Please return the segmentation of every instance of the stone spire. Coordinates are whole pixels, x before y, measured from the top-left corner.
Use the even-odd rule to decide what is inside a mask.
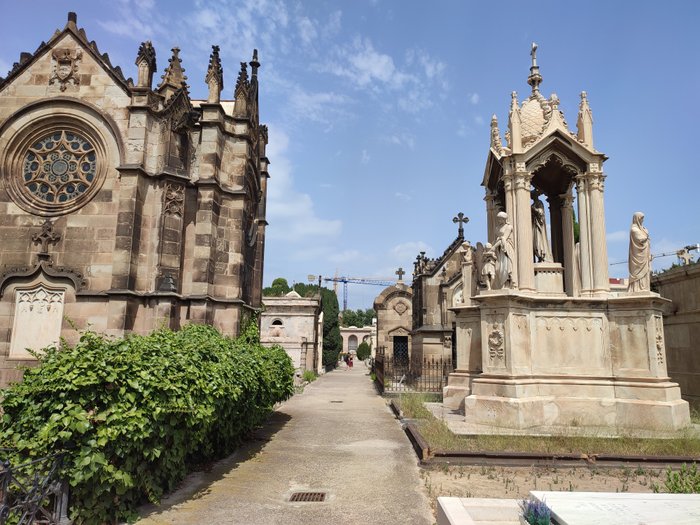
[[[160,93],[164,95],[167,100],[177,90],[188,87],[186,83],[187,78],[184,74],[185,69],[181,65],[182,60],[179,57],[180,50],[177,46],[172,49],[172,56],[169,60],[169,64],[162,76],[162,81],[158,89]]]
[[[586,91],[582,91],[580,95],[581,99],[578,116],[577,125],[577,138],[583,143],[593,149],[593,133],[592,128],[593,122],[592,113],[588,103]]]
[[[146,41],[141,43],[137,55],[135,62],[138,68],[137,87],[151,88],[153,75],[156,70],[156,53],[151,41]]]
[[[518,153],[522,152],[522,141],[521,120],[520,111],[518,105],[517,94],[514,90],[511,95],[512,99],[511,102],[511,106],[509,114],[509,138],[510,136],[509,147],[513,153]]]
[[[238,115],[245,115],[247,106],[247,100],[249,89],[249,83],[247,71],[247,64],[245,61],[240,63],[241,68],[238,76],[234,92],[235,103],[234,108],[234,113]]]
[[[257,72],[260,65],[258,61],[258,50],[254,48],[253,53],[252,61],[248,64],[251,66],[251,83],[257,83]]]
[[[528,78],[528,84],[532,87],[532,91],[533,95],[539,93],[539,86],[543,79],[539,71],[539,67],[537,64],[536,54],[538,46],[535,42],[532,42],[531,48],[531,52],[532,64],[530,70],[530,74]]]
[[[219,46],[213,45],[210,57],[209,65],[205,81],[208,85],[209,88],[208,103],[220,103],[220,94],[224,86],[223,77],[223,71],[220,60],[219,53]]]

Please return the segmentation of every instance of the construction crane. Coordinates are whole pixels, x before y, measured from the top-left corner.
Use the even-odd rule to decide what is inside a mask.
[[[347,300],[348,294],[347,287],[348,283],[381,286],[390,286],[396,283],[396,280],[348,277],[340,276],[342,277],[329,277],[323,278],[324,282],[343,283],[343,310],[347,310]]]
[[[652,255],[652,259],[676,255],[677,256],[681,265],[687,264],[692,262],[693,256],[688,252],[693,251],[700,251],[700,243],[696,243],[695,245],[688,245],[676,251],[660,253]],[[625,260],[620,262],[611,263],[611,265],[625,264],[629,261]]]

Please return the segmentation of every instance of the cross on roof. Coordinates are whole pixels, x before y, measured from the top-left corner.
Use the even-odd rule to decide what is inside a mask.
[[[453,223],[459,223],[458,232],[459,237],[463,237],[464,231],[463,225],[469,222],[469,218],[464,215],[464,213],[460,212],[459,212],[456,217],[453,218]]]
[[[39,242],[41,243],[41,254],[48,254],[48,243],[55,243],[61,239],[60,235],[53,232],[53,225],[52,220],[46,219],[42,225],[41,232],[37,233],[32,236],[32,241],[36,243]]]
[[[681,265],[686,265],[690,264],[693,260],[693,256],[690,254],[688,249],[686,248],[685,248],[678,251],[677,255],[681,263]]]
[[[398,282],[401,282],[402,280],[403,274],[404,276],[406,272],[404,271],[402,267],[399,267],[397,271],[395,273],[398,277]]]

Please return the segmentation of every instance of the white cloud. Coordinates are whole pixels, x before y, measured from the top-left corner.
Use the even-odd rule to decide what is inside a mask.
[[[354,249],[350,249],[335,253],[329,256],[328,255],[328,260],[333,263],[340,265],[347,264],[351,262],[355,262],[363,258],[363,257],[360,251]]]
[[[385,140],[392,144],[400,146],[405,146],[410,149],[414,149],[415,145],[415,137],[410,134],[402,132],[397,134],[389,135]]]
[[[327,22],[322,26],[322,32],[324,37],[329,38],[335,35],[340,31],[342,23],[342,11],[337,10],[330,14]]]
[[[341,220],[323,219],[317,216],[313,208],[312,198],[308,194],[297,191],[293,185],[292,166],[286,154],[289,144],[289,137],[284,131],[274,126],[269,126],[270,130],[269,134],[270,140],[267,149],[267,153],[273,163],[271,167],[271,178],[269,186],[267,212],[270,225],[267,230],[268,238],[280,241],[295,243],[313,240],[317,242],[324,239],[337,238],[341,232],[342,224]]]
[[[315,24],[312,20],[305,16],[301,16],[297,21],[300,36],[304,44],[309,45],[315,40],[318,35]]]
[[[469,130],[464,122],[459,122],[457,128],[457,132],[456,132],[459,137],[466,138]]]
[[[309,120],[325,124],[332,127],[335,122],[343,120],[349,117],[350,113],[347,109],[350,103],[349,97],[332,92],[310,92],[297,85],[291,85],[288,94],[288,103],[287,108],[296,119]]]
[[[474,93],[470,95],[469,99],[472,105],[474,105],[478,104],[479,100],[479,95],[478,93]]]
[[[404,201],[405,202],[407,202],[411,200],[411,196],[407,194],[401,192],[397,192],[393,195],[397,198]]]
[[[479,115],[478,115],[474,117],[474,123],[480,126],[484,124],[484,118]]]
[[[368,164],[371,158],[367,150],[363,149],[362,151],[361,158],[361,163],[364,164]]]

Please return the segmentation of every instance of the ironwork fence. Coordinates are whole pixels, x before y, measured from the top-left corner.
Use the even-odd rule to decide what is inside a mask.
[[[11,523],[19,525],[70,525],[70,521],[67,515],[68,499],[68,489],[67,484],[58,480],[58,472],[64,458],[64,454],[60,453],[16,466],[12,466],[9,461],[3,460],[0,465],[0,525]]]
[[[374,370],[377,386],[380,392],[388,394],[399,393],[442,393],[443,387],[447,385],[447,377],[453,370],[452,362],[450,358],[440,356],[434,357],[426,357],[421,360],[409,360],[386,355],[385,347],[378,347],[374,363]]]

